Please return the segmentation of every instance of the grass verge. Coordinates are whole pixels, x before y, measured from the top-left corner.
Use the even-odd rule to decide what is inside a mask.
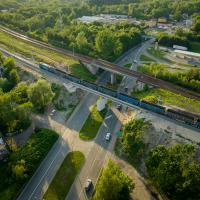
[[[148,50],[147,48],[147,52],[153,56],[157,58],[162,59],[164,58],[165,52],[161,50],[157,50],[153,48],[149,48]]]
[[[132,63],[128,63],[124,65],[124,67],[130,69],[132,65]]]
[[[190,42],[189,45],[189,50],[197,53],[200,53],[200,42]]]
[[[8,161],[0,165],[0,200],[10,200],[15,199],[17,195],[22,188],[25,183],[30,179],[39,165],[58,138],[58,134],[53,131],[46,129],[37,129],[32,135],[26,145],[23,146],[10,154]]]
[[[1,47],[13,53],[16,53],[22,55],[27,58],[33,59],[39,62],[44,62],[55,66],[60,65],[70,69],[71,73],[76,76],[83,79],[93,82],[95,81],[97,77],[88,71],[88,69],[77,61],[72,59],[71,58],[56,52],[55,51],[40,47],[31,43],[20,40],[5,33],[0,31],[0,47]]]
[[[104,119],[107,112],[107,107],[103,110],[99,112],[97,109],[97,108],[96,104],[92,109],[89,116],[88,117],[80,131],[79,136],[81,139],[86,140],[92,140],[96,135]]]
[[[178,107],[186,110],[192,112],[200,113],[200,101],[193,99],[188,98],[162,89],[155,88],[144,91],[131,93],[133,94],[131,95],[140,99],[145,99],[152,96],[162,102],[162,104],[174,107]]]
[[[75,152],[70,152],[65,158],[62,164],[56,174],[48,189],[45,194],[43,198],[45,200],[64,200],[66,197],[70,189],[70,188],[76,177],[85,160],[85,159],[84,155],[81,152],[77,151],[73,151]]]
[[[155,60],[143,54],[142,54],[140,58],[141,61],[151,62],[155,62]]]

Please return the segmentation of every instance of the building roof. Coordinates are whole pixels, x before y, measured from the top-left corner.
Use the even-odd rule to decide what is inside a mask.
[[[189,51],[178,50],[174,50],[174,53],[177,53],[189,56],[200,58],[200,53],[191,52]]]

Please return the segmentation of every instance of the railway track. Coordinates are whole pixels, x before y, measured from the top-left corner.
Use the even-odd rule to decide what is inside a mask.
[[[109,71],[127,76],[131,77],[135,77],[141,82],[145,83],[168,90],[174,93],[184,95],[182,96],[188,97],[194,99],[200,100],[200,94],[193,92],[163,80],[143,74],[139,72],[130,70],[126,68],[123,68],[117,65],[107,61],[100,59],[93,58],[91,57],[76,53],[71,52],[71,51],[60,48],[35,39],[31,38],[1,26],[0,31],[2,31],[8,34],[25,41],[35,45],[43,47],[57,52],[67,56],[85,63],[91,64],[91,63],[100,67],[108,71]]]

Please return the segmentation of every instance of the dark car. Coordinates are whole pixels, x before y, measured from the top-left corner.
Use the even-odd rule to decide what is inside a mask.
[[[90,189],[92,185],[92,180],[91,179],[87,179],[85,185],[85,190],[87,193]]]
[[[117,108],[120,112],[122,109],[122,105],[118,104],[120,105],[117,105]]]

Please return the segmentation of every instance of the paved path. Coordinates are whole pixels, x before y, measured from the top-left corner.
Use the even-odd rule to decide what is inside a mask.
[[[93,183],[93,186],[95,186],[101,170],[105,162],[110,158],[109,154],[112,150],[114,146],[116,139],[116,132],[120,129],[121,125],[117,117],[112,110],[110,110],[107,115],[104,121],[95,139],[91,150],[88,155],[87,159],[83,167],[72,186],[66,198],[66,200],[79,200],[77,199],[83,200],[87,199],[87,195],[90,197],[91,193],[90,194],[86,194],[84,190],[84,185],[87,178],[91,179]],[[108,131],[112,134],[112,139],[109,143],[105,140],[105,136]]]
[[[97,98],[95,95],[87,94],[83,100],[78,106],[72,115],[69,119],[66,125],[67,129],[63,132],[61,137],[60,137],[41,164],[27,184],[22,192],[17,199],[20,200],[32,200],[41,199],[45,191],[47,190],[48,186],[52,180],[68,152],[74,150],[79,150],[87,156],[88,150],[90,147],[91,143],[80,140],[77,133],[81,129],[82,125],[87,118],[89,114],[89,107],[94,104]],[[58,126],[58,130],[57,131],[61,132]]]

